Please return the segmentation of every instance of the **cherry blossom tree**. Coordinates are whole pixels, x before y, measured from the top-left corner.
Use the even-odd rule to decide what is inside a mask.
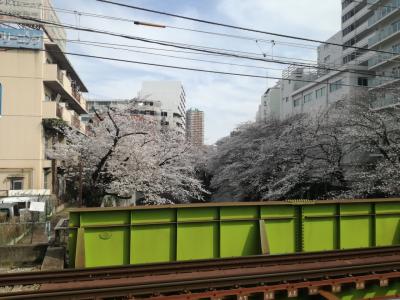
[[[377,91],[359,92],[346,99],[337,102],[332,109],[337,115],[341,116],[342,123],[345,128],[344,135],[344,139],[351,141],[354,150],[354,154],[351,158],[351,165],[349,175],[349,179],[352,183],[352,195],[359,197],[400,195],[400,189],[399,185],[400,179],[400,108],[396,105],[382,106],[381,100],[388,96],[386,91],[375,90]],[[399,95],[395,89],[393,91],[394,96]]]
[[[134,114],[134,104],[112,106],[105,111],[97,112],[88,125],[87,134],[83,134],[71,128],[64,129],[64,141],[56,143],[49,152],[49,156],[62,162],[65,174],[68,178],[76,180],[82,176],[85,197],[87,205],[98,205],[103,195],[113,195],[121,197],[128,197],[134,193],[140,193],[143,197],[145,203],[174,203],[179,202],[202,201],[204,194],[208,192],[203,187],[200,180],[196,178],[196,172],[195,167],[198,153],[185,140],[183,134],[175,130],[162,127],[151,117]]]

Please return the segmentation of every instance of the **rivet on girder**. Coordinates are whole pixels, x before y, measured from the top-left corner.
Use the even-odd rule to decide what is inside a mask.
[[[288,296],[289,298],[293,298],[298,296],[298,290],[296,289],[289,289],[288,292]]]
[[[380,287],[387,287],[388,285],[388,279],[384,278],[380,279],[380,283],[379,281]]]
[[[273,300],[276,298],[274,297],[275,295],[274,291],[265,291],[264,294],[264,300]]]
[[[308,290],[308,294],[311,295],[315,295],[319,294],[319,287],[313,286],[311,287],[309,287]]]
[[[365,282],[363,281],[357,281],[356,284],[356,289],[358,290],[365,289]]]
[[[337,293],[341,292],[341,285],[339,284],[336,284],[332,285],[332,291],[333,293]]]

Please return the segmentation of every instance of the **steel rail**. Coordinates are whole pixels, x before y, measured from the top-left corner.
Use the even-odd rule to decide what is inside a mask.
[[[180,294],[184,291],[196,291],[223,288],[229,288],[246,285],[257,285],[264,284],[266,289],[268,289],[268,284],[278,284],[289,281],[296,282],[304,281],[305,277],[310,282],[310,286],[318,280],[334,277],[340,282],[340,277],[344,277],[355,276],[350,279],[356,281],[356,276],[360,276],[373,273],[380,277],[379,272],[383,277],[385,272],[392,272],[400,267],[400,261],[390,262],[354,265],[349,265],[345,263],[336,267],[331,267],[321,268],[317,266],[312,269],[297,271],[294,267],[291,271],[267,273],[259,273],[240,275],[240,270],[237,270],[237,275],[231,276],[226,276],[223,271],[217,276],[201,276],[201,272],[193,273],[190,279],[185,280],[177,279],[164,279],[164,281],[157,281],[157,277],[148,283],[134,284],[127,282],[104,286],[104,280],[98,280],[96,287],[76,287],[72,286],[56,289],[58,290],[42,290],[22,292],[4,295],[0,295],[0,299],[69,299],[69,297],[100,296],[107,296],[107,297],[120,295],[139,296],[145,296],[150,297],[156,293],[175,293]]]
[[[132,265],[113,267],[90,268],[80,269],[67,269],[59,271],[39,271],[16,273],[10,273],[0,274],[0,286],[17,285],[22,285],[79,281],[128,277],[138,277],[148,275],[157,275],[200,271],[232,269],[242,267],[270,266],[333,260],[342,260],[354,258],[364,258],[382,255],[388,256],[393,255],[400,254],[400,246],[391,246],[389,247],[383,247],[360,249],[327,251],[321,252],[302,253],[278,255],[261,255],[245,257],[184,261],[166,263],[148,264]]]

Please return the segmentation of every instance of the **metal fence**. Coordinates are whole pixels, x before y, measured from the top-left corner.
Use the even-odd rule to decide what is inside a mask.
[[[50,233],[49,229],[49,222],[20,222],[14,219],[12,219],[7,222],[0,223],[0,246],[12,245],[19,244],[28,244],[41,243],[48,242]]]

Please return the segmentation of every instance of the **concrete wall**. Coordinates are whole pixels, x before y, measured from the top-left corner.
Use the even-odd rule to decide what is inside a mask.
[[[41,244],[27,245],[1,246],[0,247],[0,267],[18,267],[41,264],[45,255],[48,245],[46,242]]]

